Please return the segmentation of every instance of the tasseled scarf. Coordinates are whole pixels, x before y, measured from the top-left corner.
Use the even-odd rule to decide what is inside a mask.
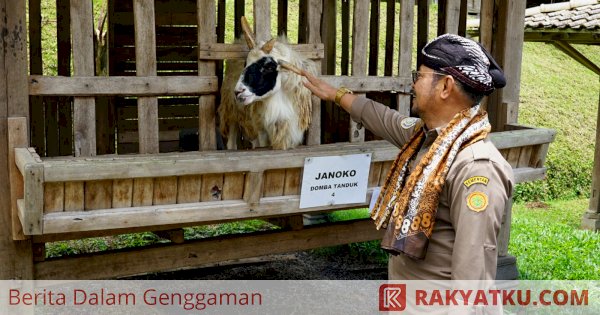
[[[377,229],[387,226],[389,221],[394,233],[392,238],[385,238],[382,242],[382,248],[395,253],[401,252],[415,258],[424,259],[433,229],[440,195],[449,169],[459,151],[469,145],[486,137],[491,130],[486,111],[480,111],[480,105],[476,105],[457,114],[442,131],[411,174],[407,177],[409,161],[417,153],[425,135],[425,131],[421,127],[402,148],[388,174],[381,193],[378,198],[371,216],[375,222]]]

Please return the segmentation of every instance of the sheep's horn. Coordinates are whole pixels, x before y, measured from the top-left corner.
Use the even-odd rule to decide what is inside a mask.
[[[253,49],[255,47],[255,43],[250,26],[245,16],[241,16],[241,26],[249,49]]]
[[[279,59],[278,62],[281,67],[293,72],[299,75],[302,75],[302,72],[299,68],[292,64],[286,61]]]
[[[277,39],[273,38],[270,40],[261,47],[261,50],[268,54],[269,53],[271,52],[273,48],[276,41],[276,40]]]

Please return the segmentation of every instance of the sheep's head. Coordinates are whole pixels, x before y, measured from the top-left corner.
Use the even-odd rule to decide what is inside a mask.
[[[282,44],[276,43],[276,39],[272,39],[259,47],[255,43],[246,19],[242,16],[242,28],[250,51],[246,60],[246,66],[237,82],[234,92],[238,103],[245,106],[257,101],[265,99],[280,91],[282,74],[280,72],[280,67],[277,60],[282,57],[278,46]]]
[[[246,61],[246,66],[240,76],[235,88],[235,95],[239,104],[248,105],[256,101],[267,98],[279,91],[281,87],[281,79],[280,68],[275,55],[271,54],[270,50],[264,50],[265,46],[274,44],[274,39],[265,44],[260,50],[254,49],[250,52]]]

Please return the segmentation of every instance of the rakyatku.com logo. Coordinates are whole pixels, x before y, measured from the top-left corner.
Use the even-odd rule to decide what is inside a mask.
[[[493,308],[497,306],[526,308],[533,307],[553,306],[562,307],[588,307],[590,298],[590,289],[583,287],[566,289],[554,287],[550,289],[542,287],[500,287],[490,286],[485,289],[466,286],[459,289],[465,283],[452,283],[456,286],[445,286],[440,283],[420,283],[416,286],[412,283],[404,283],[402,284],[383,284],[379,286],[379,311],[386,312],[399,312],[407,309],[411,310],[418,309],[422,310],[439,308],[486,307]]]
[[[388,312],[397,311],[403,311],[406,307],[406,284],[382,284],[379,289],[379,311],[384,311]]]

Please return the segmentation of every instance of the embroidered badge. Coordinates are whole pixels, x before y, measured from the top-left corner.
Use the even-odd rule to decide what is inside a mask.
[[[474,192],[470,194],[469,194],[467,198],[467,206],[472,210],[476,212],[480,212],[485,210],[488,204],[488,197],[485,193],[481,192]]]
[[[408,129],[414,126],[418,120],[418,118],[412,117],[406,117],[408,118],[404,118],[401,122],[401,127],[405,129]]]
[[[463,182],[464,184],[467,188],[477,183],[479,183],[487,186],[489,180],[487,177],[481,176],[473,176]]]

